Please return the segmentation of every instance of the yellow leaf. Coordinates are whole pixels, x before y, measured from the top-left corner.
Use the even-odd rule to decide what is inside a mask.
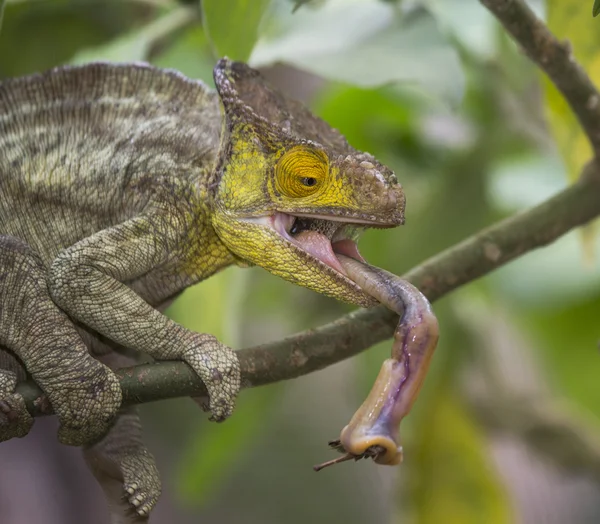
[[[406,515],[398,516],[397,522],[413,522],[417,524],[482,524],[504,524],[515,521],[508,496],[492,463],[483,431],[472,418],[456,394],[447,387],[439,388],[415,430],[420,439],[417,449],[413,444],[411,448],[415,454],[412,459],[408,457],[403,467],[410,467],[410,482],[405,493],[412,506],[412,518],[406,519]]]
[[[600,28],[597,21],[591,17],[589,4],[580,0],[547,0],[547,23],[552,32],[561,40],[567,40],[571,43],[574,55],[596,85],[600,85]],[[572,112],[554,85],[546,79],[545,85],[548,119],[559,150],[567,169],[569,180],[573,182],[577,179],[583,166],[592,156],[592,151],[585,135]],[[586,258],[591,258],[593,238],[589,229],[585,228],[582,238]]]

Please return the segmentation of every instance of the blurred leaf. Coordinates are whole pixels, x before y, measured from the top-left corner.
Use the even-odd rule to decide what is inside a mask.
[[[293,5],[292,13],[294,13],[301,7],[305,5],[309,5],[309,3],[311,7],[318,3],[322,3],[327,0],[290,0]]]
[[[2,76],[17,76],[41,71],[67,62],[75,52],[83,47],[100,45],[114,37],[119,31],[127,30],[140,15],[139,6],[128,2],[102,4],[82,3],[77,0],[63,1],[57,2],[38,2],[6,3],[2,31],[0,35],[0,70]]]
[[[167,36],[182,29],[196,18],[196,10],[185,6],[181,6],[172,10],[166,14],[143,27],[133,31],[102,46],[89,49],[84,49],[76,54],[70,62],[74,64],[82,64],[94,61],[104,60],[118,62],[144,61],[148,59],[150,52],[155,44]]]
[[[178,476],[178,494],[188,503],[195,506],[200,506],[213,499],[217,490],[221,487],[237,464],[251,448],[252,444],[269,425],[268,420],[279,399],[275,387],[259,388],[244,391],[238,402],[234,415],[222,424],[206,424],[181,455]]]
[[[548,247],[532,252],[500,269],[488,278],[493,283],[495,292],[499,295],[507,297],[512,301],[518,302],[524,307],[552,310],[570,304],[574,304],[594,296],[600,291],[600,259],[582,267],[578,234],[574,232],[563,237]]]
[[[250,55],[258,37],[258,28],[264,13],[272,0],[202,0],[203,24],[217,58],[227,56],[233,60],[246,61]]]
[[[408,495],[413,510],[412,519],[397,517],[396,522],[410,521],[420,524],[436,524],[442,522],[446,524],[504,524],[514,521],[508,497],[489,457],[488,447],[482,430],[472,418],[454,391],[447,386],[438,388],[435,398],[431,399],[426,413],[421,418],[419,427],[414,430],[419,436],[417,444],[418,448],[413,450],[414,455],[406,458],[412,474],[408,482]]]
[[[242,393],[234,415],[224,424],[204,424],[200,433],[190,438],[190,444],[181,455],[178,477],[181,496],[190,503],[200,505],[208,501],[227,478],[235,464],[243,455],[248,446],[248,442],[257,437],[266,426],[265,421],[278,398],[272,387],[253,389]],[[240,329],[243,313],[242,309],[250,272],[237,268],[230,268],[187,290],[167,311],[169,316],[189,329],[199,332],[214,334],[221,341],[237,349],[240,343]]]
[[[559,39],[568,39],[573,48],[574,55],[596,85],[600,85],[600,32],[596,21],[589,18],[589,7],[579,0],[547,0],[547,22],[551,30],[556,34]],[[583,166],[592,156],[592,150],[586,136],[568,105],[556,88],[550,81],[546,79],[545,86],[548,113],[552,131],[568,170],[569,180],[573,181],[577,179]],[[589,226],[583,229],[583,242],[584,254],[589,261],[593,258],[592,247],[592,230]]]
[[[169,308],[165,313],[188,329],[198,332],[212,334],[228,345],[235,348],[239,345],[240,327],[239,317],[242,304],[242,298],[247,288],[248,272],[235,267],[231,267],[212,276],[196,285],[186,289]]]
[[[547,0],[547,21],[550,28],[560,39],[568,39],[573,48],[574,55],[596,85],[600,84],[600,33],[596,22],[589,18],[589,7],[579,0]],[[568,169],[569,178],[572,182],[578,177],[583,166],[591,157],[591,148],[585,135],[565,100],[551,82],[547,80],[545,83],[548,113],[552,131]]]
[[[550,370],[551,383],[560,386],[561,392],[593,414],[600,419],[600,388],[598,388],[598,378],[600,374],[600,360],[599,355],[600,331],[598,327],[598,311],[600,311],[600,295],[597,291],[596,295],[578,304],[567,304],[549,311],[539,310],[526,311],[519,309],[513,311],[515,319],[527,333],[536,337],[536,346],[540,347],[546,369]]]
[[[6,2],[6,0],[0,0],[0,30],[1,32],[3,18],[4,10]]]
[[[214,86],[212,73],[214,62],[210,51],[208,47],[208,42],[201,26],[196,25],[184,31],[165,49],[152,58],[152,63],[158,67],[171,68],[177,69],[190,78],[200,79],[204,81],[207,85]]]
[[[514,213],[539,204],[565,188],[565,173],[564,166],[557,154],[553,155],[545,151],[537,151],[532,154],[523,155],[502,159],[494,167],[490,175],[489,197],[494,207],[506,213]]]
[[[464,2],[464,0],[419,0],[422,4],[426,6],[436,18],[442,30],[450,34],[455,38],[471,53],[482,59],[492,59],[496,50],[497,34],[494,16],[486,9],[482,9],[480,4],[476,2]]]
[[[401,172],[405,171],[410,172],[417,165],[429,161],[432,157],[432,152],[424,149],[418,135],[418,115],[423,106],[415,97],[406,96],[388,89],[363,89],[354,87],[334,86],[322,91],[312,104],[315,112],[335,128],[339,129],[354,147],[372,153],[381,161]],[[353,108],[352,112],[346,109]]]
[[[593,17],[596,17],[599,13],[600,15],[600,0],[595,0],[593,8]]]
[[[251,55],[250,62],[257,67],[283,61],[326,78],[345,82],[364,87],[372,87],[397,82],[432,93],[455,105],[461,99],[464,88],[464,77],[457,53],[439,31],[432,16],[422,9],[404,15],[397,6],[373,0],[330,0],[318,9],[301,9],[292,15],[287,2],[276,2],[270,16],[265,21],[265,30]]]

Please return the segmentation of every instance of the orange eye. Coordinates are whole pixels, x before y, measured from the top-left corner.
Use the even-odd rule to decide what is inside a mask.
[[[297,146],[286,152],[279,160],[275,169],[275,186],[278,192],[286,196],[294,198],[300,198],[312,195],[318,191],[323,185],[325,181],[329,170],[327,156],[322,151],[302,146]]]

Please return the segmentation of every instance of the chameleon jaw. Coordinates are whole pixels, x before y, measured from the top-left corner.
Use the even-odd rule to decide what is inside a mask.
[[[272,211],[268,214],[242,217],[232,217],[226,213],[217,216],[217,220],[212,221],[215,229],[225,245],[242,263],[250,263],[262,267],[271,273],[288,281],[341,301],[363,307],[371,307],[377,305],[377,301],[346,275],[337,257],[345,254],[355,257],[357,261],[362,260],[354,242],[363,226],[349,222],[299,217],[286,213]]]
[[[347,228],[350,224],[345,222],[323,219],[299,217],[281,212],[277,212],[270,216],[271,226],[279,235],[287,241],[319,261],[333,269],[354,285],[353,281],[349,279],[338,259],[336,254],[343,254],[359,261],[364,262],[355,241],[347,236],[349,232]],[[305,227],[312,220],[315,224],[317,220],[327,225],[332,226],[327,233]]]

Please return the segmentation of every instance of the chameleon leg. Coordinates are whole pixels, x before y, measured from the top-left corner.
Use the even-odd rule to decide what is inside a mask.
[[[59,440],[68,445],[81,445],[101,437],[108,429],[121,402],[121,391],[117,378],[109,369],[91,356],[72,322],[52,301],[47,289],[46,269],[37,255],[23,242],[13,237],[0,235],[0,345],[6,347],[18,357],[29,373],[47,395],[60,421]],[[4,375],[4,389],[14,385],[8,375]]]
[[[135,408],[126,408],[121,411],[110,431],[99,441],[83,449],[85,460],[103,489],[111,515],[111,524],[125,524],[146,522],[151,511],[161,494],[161,486],[158,472],[153,457],[142,442],[141,425]]]
[[[126,284],[168,264],[173,270],[169,276],[162,279],[153,287],[160,287],[166,298],[187,286],[185,271],[177,271],[178,257],[184,257],[189,239],[189,229],[195,226],[186,222],[187,218],[180,215],[176,209],[160,207],[82,240],[60,253],[52,264],[49,273],[49,288],[53,300],[71,316],[122,346],[148,354],[157,360],[183,360],[197,373],[206,385],[209,395],[208,407],[214,420],[223,420],[231,414],[241,385],[241,375],[238,357],[232,349],[220,343],[213,336],[191,332],[162,314]]]
[[[0,442],[4,441],[17,437],[24,437],[29,431],[33,424],[33,419],[27,410],[24,400],[21,395],[15,393],[15,388],[19,378],[24,378],[25,373],[19,365],[15,358],[6,351],[0,348]]]

